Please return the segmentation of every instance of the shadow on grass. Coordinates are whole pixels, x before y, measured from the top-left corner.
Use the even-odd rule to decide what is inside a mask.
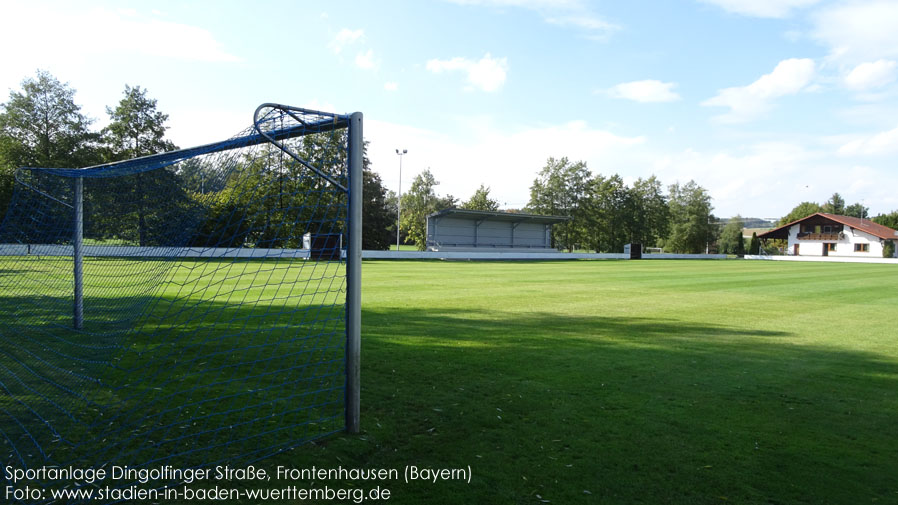
[[[545,498],[554,503],[848,503],[898,501],[894,456],[898,451],[898,361],[887,355],[803,344],[797,336],[786,332],[642,317],[632,318],[468,310],[388,310],[365,310],[363,337],[363,423],[369,435],[366,442],[335,440],[331,447],[354,464],[396,468],[411,464],[440,467],[474,466],[475,481],[453,499],[431,485],[408,485],[394,492],[396,502],[469,503],[473,502],[538,503]]]
[[[494,311],[402,308],[363,311],[363,437],[342,436],[266,459],[263,466],[401,468],[410,464],[435,468],[473,467],[472,483],[392,483],[395,503],[636,503],[852,503],[893,500],[896,496],[894,453],[898,452],[898,364],[891,356],[803,344],[798,336],[787,332],[646,317],[606,317]],[[11,461],[65,461],[188,466],[207,465],[222,461],[241,465],[337,429],[342,412],[342,316],[339,306],[310,304],[297,311],[204,302],[189,310],[153,312],[150,332],[137,327],[97,371],[102,376],[90,398],[100,407],[94,414],[86,401],[68,422],[62,414],[47,422],[65,392],[59,386],[76,364],[58,362],[36,342],[24,351],[12,324],[2,329],[3,443]],[[58,425],[75,431],[75,436],[53,432]],[[46,363],[26,370],[38,353]]]
[[[0,299],[8,317],[0,331],[0,444],[15,467],[70,464],[82,468],[106,465],[197,467],[225,462],[244,464],[339,430],[342,422],[344,371],[343,305],[314,303],[316,297],[295,297],[292,307],[274,298],[265,304],[163,298],[139,300],[87,298],[84,330],[71,329],[70,300],[6,296]],[[122,303],[149,308],[148,312],[114,320]],[[67,483],[39,482],[37,486],[61,486]]]

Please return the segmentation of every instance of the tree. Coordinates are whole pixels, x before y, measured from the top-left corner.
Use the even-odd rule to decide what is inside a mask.
[[[669,186],[669,201],[671,220],[670,232],[664,246],[676,253],[700,253],[705,251],[709,243],[715,240],[717,233],[717,228],[713,221],[711,198],[707,190],[691,180],[687,183],[682,185],[678,183]]]
[[[721,232],[718,242],[719,252],[725,254],[739,254],[736,249],[742,244],[742,254],[744,255],[743,231],[744,223],[741,216],[736,215],[728,221]]]
[[[157,110],[157,101],[147,97],[147,90],[125,85],[124,96],[116,107],[106,109],[111,121],[109,125],[103,129],[104,142],[106,146],[105,154],[108,161],[116,161],[149,155],[177,149],[172,142],[164,138],[166,129],[165,123],[169,116]],[[147,245],[147,209],[149,204],[147,200],[158,196],[151,193],[150,188],[159,185],[159,180],[147,180],[164,178],[165,174],[158,170],[144,174],[139,172],[131,181],[132,194],[124,198],[134,199],[137,216],[138,241],[141,246]]]
[[[61,83],[49,73],[39,70],[35,78],[25,79],[22,83],[23,93],[11,91],[9,101],[3,105],[0,114],[0,135],[3,139],[0,145],[4,151],[0,154],[9,163],[16,167],[22,166],[56,168],[78,168],[95,163],[97,159],[96,146],[98,135],[89,130],[90,120],[84,115],[74,100],[75,91],[66,83]]]
[[[363,178],[363,194],[362,247],[369,250],[388,250],[392,241],[391,226],[395,224],[395,208],[389,205],[387,199],[387,192],[379,175],[367,168],[367,163],[364,163]]]
[[[830,198],[822,207],[822,212],[827,213],[839,215],[845,215],[846,210],[844,197],[843,199],[840,194],[836,192]]]
[[[855,203],[850,205],[845,208],[845,215],[859,218],[863,219],[867,218],[869,212],[869,208],[860,203]]]
[[[880,214],[871,219],[876,223],[898,230],[898,209],[888,214]]]
[[[14,166],[0,157],[0,222],[2,222],[11,199],[14,186]]]
[[[640,178],[635,181],[631,190],[635,214],[632,220],[634,227],[631,238],[631,242],[640,243],[647,247],[655,246],[659,241],[668,235],[670,223],[669,206],[660,181],[653,175],[647,179]]]
[[[630,241],[634,226],[633,221],[634,212],[632,194],[620,176],[616,174],[606,178],[599,174],[589,180],[587,193],[581,205],[581,213],[586,224],[583,236],[584,245],[599,252],[618,252],[623,250],[624,244]]]
[[[499,202],[489,197],[490,188],[481,184],[470,199],[461,204],[461,209],[483,211],[497,211],[499,208]]]
[[[195,178],[191,183],[191,198],[205,207],[205,218],[200,223],[202,227],[194,236],[191,245],[199,247],[221,247],[223,243],[231,247],[294,248],[302,247],[302,230],[317,235],[338,234],[344,231],[345,194],[272,145],[263,144],[253,156],[241,156],[235,159],[235,165],[222,174],[214,174],[206,180],[204,193],[197,192]],[[333,145],[345,145],[347,133],[344,129],[307,135],[286,141],[289,148],[300,157],[330,176],[339,179],[345,176],[345,165],[340,158],[333,155]],[[362,198],[368,202],[377,201],[378,197],[364,188]],[[363,182],[370,179],[364,174],[367,165],[363,151]],[[363,242],[366,231],[363,214]],[[169,173],[166,169],[154,172]],[[377,207],[376,203],[364,212]],[[368,217],[373,224],[378,220]]]
[[[585,162],[580,161],[573,163],[565,157],[558,159],[550,157],[530,187],[530,200],[527,206],[527,211],[536,214],[572,217],[571,221],[553,225],[553,245],[571,250],[583,237],[583,233],[588,227],[584,206],[590,175]]]
[[[753,232],[752,235],[749,247],[749,255],[756,255],[760,254],[761,242],[756,232]]]
[[[105,142],[109,148],[110,162],[149,155],[172,150],[177,148],[172,142],[164,138],[166,129],[165,123],[170,116],[157,110],[157,100],[148,98],[146,89],[125,85],[124,96],[115,108],[105,108],[112,122],[103,130]]]
[[[424,250],[426,246],[426,216],[437,211],[455,206],[456,199],[450,195],[443,197],[437,196],[433,188],[439,184],[428,169],[415,177],[408,192],[402,195],[401,201],[402,207],[401,226],[407,237],[417,246],[418,250]]]
[[[22,81],[22,91],[11,91],[8,102],[0,105],[0,175],[0,219],[5,212],[12,192],[14,170],[20,167],[78,168],[98,163],[97,142],[100,137],[89,129],[91,120],[86,117],[74,100],[75,91],[66,83],[62,83],[47,72],[39,70],[34,78],[27,78]]]
[[[735,247],[733,253],[740,258],[745,256],[745,247],[744,238],[741,232],[737,238]]]
[[[884,258],[893,258],[895,255],[895,241],[890,240],[885,242],[883,245],[883,252],[882,254]]]
[[[802,202],[795,207],[786,215],[779,220],[778,225],[781,226],[804,218],[819,212],[823,212],[823,208],[819,204],[812,202]]]

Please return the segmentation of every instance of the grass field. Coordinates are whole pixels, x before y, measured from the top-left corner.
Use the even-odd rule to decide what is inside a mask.
[[[364,264],[363,437],[337,437],[314,449],[298,449],[295,456],[304,464],[393,467],[411,464],[436,467],[473,466],[473,483],[394,485],[394,503],[415,503],[715,503],[898,503],[898,268],[894,265],[807,264],[735,261],[604,261],[553,263],[371,262]]]
[[[898,265],[876,265],[731,261],[652,261],[484,262],[368,261],[363,266],[362,434],[332,436],[257,463],[263,467],[376,468],[468,468],[474,472],[470,482],[318,482],[317,486],[389,487],[393,503],[528,503],[823,504],[898,503]]]

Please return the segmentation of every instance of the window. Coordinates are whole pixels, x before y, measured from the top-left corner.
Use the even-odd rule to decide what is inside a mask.
[[[828,225],[824,225],[823,229],[823,233],[832,233],[833,231],[832,226]]]
[[[857,252],[869,252],[869,244],[865,243],[858,243],[854,245],[854,251]]]

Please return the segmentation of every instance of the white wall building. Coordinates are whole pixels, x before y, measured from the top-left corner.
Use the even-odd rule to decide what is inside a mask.
[[[786,254],[798,256],[823,256],[883,258],[883,246],[888,242],[898,245],[898,231],[871,221],[854,217],[822,213],[817,213],[759,235],[762,240],[771,239],[788,240]],[[893,257],[898,257],[898,247],[893,248]]]

